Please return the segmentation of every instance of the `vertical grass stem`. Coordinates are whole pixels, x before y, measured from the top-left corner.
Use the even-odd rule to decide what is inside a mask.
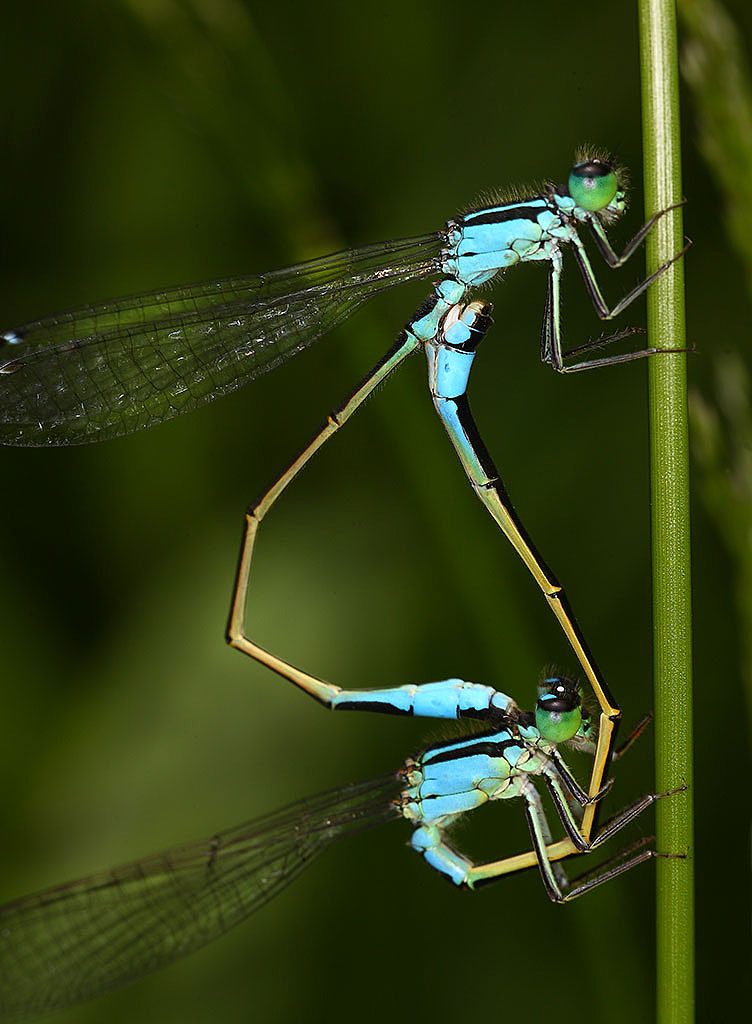
[[[652,519],[656,766],[658,792],[686,785],[687,791],[658,802],[656,847],[660,852],[686,854],[686,859],[658,859],[657,868],[657,1024],[688,1024],[694,1018],[694,884],[692,846],[692,683],[688,420],[687,411],[686,354],[652,357],[649,370]],[[672,0],[639,0],[646,215],[681,201],[679,76],[675,5]],[[652,286],[648,296],[649,345],[670,350],[685,347],[684,264],[680,260]],[[682,209],[678,209],[663,217],[650,237],[647,250],[648,270],[653,270],[683,246]]]

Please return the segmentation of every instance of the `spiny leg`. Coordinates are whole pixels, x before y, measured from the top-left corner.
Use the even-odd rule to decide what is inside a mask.
[[[579,834],[578,822],[557,777],[560,772],[559,766],[555,766],[555,771],[547,770],[544,777],[559,817],[569,837],[580,853],[587,853],[596,849],[633,821],[659,799],[677,794],[686,790],[685,786],[659,794],[652,793],[644,795],[613,816],[599,828],[598,833],[588,842],[584,842]],[[613,858],[590,872],[570,881],[561,867],[553,873],[559,887],[559,894],[554,899],[558,902],[566,902],[658,854],[652,850],[646,851],[635,857],[628,856],[634,849],[650,841],[641,840],[633,846],[621,851]],[[528,800],[528,817],[529,823],[539,814],[543,816],[543,826],[539,830],[544,837],[550,835],[537,792]],[[550,896],[550,874],[546,868],[546,847],[538,845],[539,861],[545,885]],[[531,823],[531,832],[535,846],[536,834]]]
[[[690,248],[691,243],[687,242],[683,248],[663,263],[653,272],[632,289],[614,306],[610,308],[603,297],[585,248],[579,236],[575,234],[572,238],[575,256],[583,276],[590,298],[599,317],[604,320],[611,320],[618,316],[641,295],[661,276],[675,263],[683,257]]]
[[[582,789],[558,750],[555,746],[544,760],[542,774],[559,817],[569,837],[580,852],[586,852],[596,847],[634,818],[661,796],[671,795],[679,790],[657,795],[648,793],[598,829],[597,835],[586,842],[582,837],[580,824],[584,809],[588,804],[600,801],[612,787],[613,779],[608,779],[599,794],[591,797]],[[634,727],[624,741],[612,754],[610,761],[618,759],[625,754],[640,737],[652,720],[652,715],[646,715]],[[595,754],[596,746],[589,741],[578,745],[578,749]]]
[[[418,346],[420,342],[404,330],[397,342],[342,404],[330,414],[325,425],[258,502],[250,506],[246,514],[243,538],[233,593],[227,633],[228,643],[292,682],[320,702],[329,705],[341,689],[301,670],[266,650],[251,639],[245,631],[245,621],[248,587],[257,532],[264,518],[287,487],[319,449],[324,445],[363,403],[368,397]]]
[[[570,881],[561,866],[554,867],[549,851],[551,834],[540,797],[529,778],[521,789],[521,795],[525,798],[527,819],[543,882],[550,899],[554,902],[567,902],[644,861],[658,855],[653,851],[643,851],[634,857],[630,856],[634,846],[622,851],[609,861],[581,878]],[[658,799],[681,792],[685,787],[660,794],[648,794],[627,807],[608,821],[593,840],[583,845],[573,818],[567,828],[570,841],[580,853],[591,852],[631,822]],[[554,796],[555,804],[563,822],[566,822],[569,812],[565,802],[559,803]],[[487,882],[497,875],[488,871],[495,866],[487,865],[475,870],[483,872],[482,879]],[[504,866],[504,860],[495,867]]]
[[[567,878],[563,868],[559,867],[558,878],[565,880],[563,902],[568,902],[640,864],[650,859],[661,857],[683,858],[683,853],[665,853],[645,848],[653,841],[653,837],[643,837],[593,869],[572,879]],[[659,799],[686,791],[686,786],[681,786],[660,794],[646,794],[612,817],[601,826],[587,848],[580,852],[587,852],[596,849],[636,818]],[[643,733],[652,720],[652,714],[648,714],[641,719],[613,755],[614,760],[623,756]],[[568,812],[571,806],[564,810],[552,791],[555,805],[570,838],[575,842],[575,835],[567,823]]]
[[[568,791],[560,784],[559,770],[548,767],[544,772],[544,779],[560,820],[571,840],[580,852],[587,852],[594,849],[640,814],[658,798],[655,794],[649,794],[636,801],[602,826],[595,837],[585,840],[580,834],[579,815],[575,812],[575,808],[584,806],[576,803],[574,809]]]
[[[571,646],[598,701],[601,710],[597,746],[588,792],[592,798],[601,792],[615,729],[621,711],[613,701],[590,653],[561,586],[534,547],[508,497],[499,474],[474,422],[466,393],[468,379],[476,348],[490,325],[490,305],[473,301],[465,307],[456,306],[445,319],[441,332],[435,341],[426,345],[429,362],[429,381],[433,402],[474,490],[521,558],[542,591]],[[594,802],[586,807],[581,825],[581,835],[588,839],[593,828],[596,806]]]
[[[652,793],[646,794],[607,820],[598,830],[597,835],[590,841],[589,850],[596,849],[640,815],[648,808],[658,800],[677,795],[687,790],[686,784],[661,793]]]
[[[568,794],[581,809],[591,803],[600,801],[612,787],[610,779],[598,793],[592,796],[582,788],[557,749],[554,747],[548,758],[548,764],[546,768],[546,774],[556,778],[562,782]],[[593,754],[595,751],[595,745],[593,745]]]
[[[659,857],[668,857],[677,855],[662,854],[651,848],[646,848],[652,841],[652,837],[642,837],[596,867],[572,879],[568,878],[563,868],[559,868],[560,887],[564,895],[557,902],[570,902],[604,883],[613,879],[644,862]]]
[[[558,866],[558,878],[564,880],[562,902],[569,902],[646,861],[657,858],[684,859],[686,855],[681,853],[667,853],[655,850],[648,845],[655,840],[651,835],[637,840],[594,868],[572,879],[568,878],[563,868]],[[653,801],[659,797],[666,796],[682,791],[685,787],[652,797]]]
[[[553,367],[558,372],[568,372],[570,367],[565,366],[564,359],[574,354],[579,354],[610,345],[638,333],[643,333],[640,328],[630,326],[608,335],[603,335],[563,354],[561,340],[561,302],[560,285],[563,268],[562,252],[556,248],[551,254],[544,309],[544,314],[540,345],[541,361]],[[609,361],[625,362],[642,357],[642,353],[627,353],[626,357],[621,355],[608,357]],[[585,366],[595,366],[595,361],[588,361]]]
[[[643,716],[620,744],[613,752],[612,760],[617,761],[630,750],[632,746],[643,734],[653,720],[653,713],[650,712]]]
[[[611,787],[611,781],[594,797],[589,796],[580,786],[556,746],[546,754],[538,750],[539,765],[537,774],[542,776],[565,830],[576,846],[583,852],[596,848],[640,814],[658,799],[684,791],[684,786],[659,794],[649,793],[640,798],[599,827],[597,834],[586,840],[581,835],[579,824],[583,809],[589,804],[601,800]],[[647,715],[634,728],[614,756],[620,756],[641,736],[651,719]]]
[[[566,365],[565,360],[568,356],[579,355],[598,349],[641,331],[632,326],[573,348],[565,353],[562,348],[560,318],[560,286],[562,270],[562,262],[560,253],[555,253],[551,261],[541,343],[542,360],[561,373],[579,372],[600,367],[624,363],[672,350],[649,348]],[[573,231],[570,239],[591,301],[599,317],[604,320],[612,320],[648,289],[653,282],[687,252],[688,245],[661,266],[633,289],[611,309],[605,302],[585,249],[577,233]]]
[[[668,213],[685,205],[685,199],[652,215],[626,245],[620,256],[615,252],[607,235],[600,219],[596,216],[591,216],[588,221],[591,230],[597,247],[603,259],[612,270],[623,266],[640,246],[657,222]]]

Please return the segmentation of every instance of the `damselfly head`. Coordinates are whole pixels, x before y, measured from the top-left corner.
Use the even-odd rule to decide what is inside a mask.
[[[539,688],[539,695],[535,710],[535,721],[542,738],[552,743],[557,744],[577,738],[586,739],[590,730],[590,715],[582,706],[579,684],[566,676],[554,676],[544,679]]]
[[[590,146],[580,148],[575,155],[575,163],[570,172],[567,186],[569,194],[579,207],[588,212],[596,214],[602,221],[608,223],[616,219],[625,211],[627,203],[626,197],[628,182],[628,172],[606,151]]]

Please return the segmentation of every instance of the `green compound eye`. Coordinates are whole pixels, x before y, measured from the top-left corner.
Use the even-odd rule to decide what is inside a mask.
[[[548,692],[541,695],[538,700],[535,712],[536,725],[543,739],[556,744],[572,739],[579,732],[583,719],[579,696],[575,688],[559,682]]]
[[[596,212],[606,208],[611,202],[616,194],[618,185],[617,176],[611,164],[598,160],[591,160],[575,165],[569,175],[568,184],[569,193],[579,207],[591,212]]]
[[[580,707],[567,711],[556,711],[539,705],[535,710],[536,725],[542,737],[550,742],[557,744],[571,739],[578,733],[582,720]]]

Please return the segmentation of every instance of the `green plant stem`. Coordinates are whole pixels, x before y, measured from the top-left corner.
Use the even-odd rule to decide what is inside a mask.
[[[686,785],[688,790],[657,803],[657,849],[663,853],[686,854],[686,859],[660,858],[657,864],[657,1024],[688,1024],[694,1017],[694,883],[692,849],[692,690],[689,501],[689,469],[686,355],[678,354],[650,359],[650,442],[652,509],[654,649],[657,787],[660,792]],[[681,201],[678,65],[675,10],[673,0],[639,0],[646,211],[648,215]],[[672,350],[685,346],[683,261],[678,262],[652,286],[648,296],[649,345]],[[648,240],[648,270],[654,269],[682,247],[682,212],[680,208],[662,218]]]

